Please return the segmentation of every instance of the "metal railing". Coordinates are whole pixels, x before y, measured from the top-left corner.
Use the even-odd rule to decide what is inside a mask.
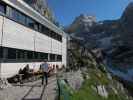
[[[72,94],[74,93],[73,89],[69,86],[70,85],[66,83],[68,82],[64,80],[66,79],[59,77],[57,77],[57,81],[58,91],[57,90],[58,94],[58,100],[72,100]]]

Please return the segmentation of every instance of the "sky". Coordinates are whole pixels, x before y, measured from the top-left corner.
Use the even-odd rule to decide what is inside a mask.
[[[53,11],[55,18],[61,25],[66,26],[72,23],[75,18],[76,17],[80,15],[80,14],[84,14],[96,16],[97,21],[108,20],[116,19],[120,18],[123,12],[127,5],[131,2],[133,2],[133,0],[47,0],[48,2],[48,4],[51,10]]]

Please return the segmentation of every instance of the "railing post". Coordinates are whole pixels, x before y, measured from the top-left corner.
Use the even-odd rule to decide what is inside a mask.
[[[60,100],[61,95],[61,91],[59,81],[59,79],[57,79],[58,92],[58,100]]]

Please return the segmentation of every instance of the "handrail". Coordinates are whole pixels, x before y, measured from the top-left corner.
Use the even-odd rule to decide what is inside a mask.
[[[58,100],[70,100],[70,92],[66,89],[64,88],[66,88],[66,84],[65,84],[60,81],[64,81],[62,80],[57,78],[57,82],[58,90]]]

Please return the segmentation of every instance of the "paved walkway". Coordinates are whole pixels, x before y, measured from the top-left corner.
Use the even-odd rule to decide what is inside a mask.
[[[42,86],[41,84],[41,80],[39,80],[37,81],[24,84],[22,86],[16,85],[3,90],[0,90],[0,100],[55,100],[57,94],[56,93],[57,86],[56,81],[56,77],[54,76],[52,77],[51,78],[50,76],[49,81],[47,86]]]

